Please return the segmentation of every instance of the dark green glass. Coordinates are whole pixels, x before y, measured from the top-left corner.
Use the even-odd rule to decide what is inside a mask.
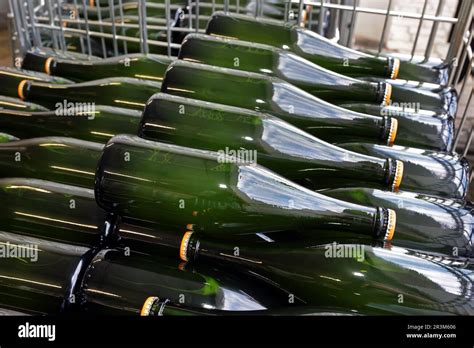
[[[331,143],[343,142],[346,138],[361,139],[370,142],[392,143],[396,134],[394,130],[395,126],[391,118],[371,116],[358,113],[343,109],[323,101],[296,87],[280,79],[259,74],[182,61],[178,60],[170,64],[163,81],[162,92],[212,102],[240,107],[270,113],[307,132]]]
[[[114,135],[127,133],[136,134],[139,127],[140,118],[142,113],[137,110],[100,105],[94,106],[93,111],[83,111],[74,107],[69,109],[66,104],[65,113],[62,114],[55,111],[35,112],[7,110],[0,110],[0,129],[5,131],[21,139],[50,136],[62,136],[101,143],[105,143]]]
[[[280,78],[300,88],[317,97],[327,101],[345,107],[350,100],[356,100],[360,102],[372,103],[373,107],[385,109],[389,105],[409,105],[417,105],[419,109],[434,109],[438,112],[448,113],[448,103],[443,101],[451,95],[455,105],[456,93],[448,92],[441,95],[427,91],[388,85],[384,82],[374,83],[358,80],[341,75],[320,67],[290,52],[270,46],[248,42],[199,34],[188,34],[184,40],[178,57],[184,60],[228,68],[259,73]],[[443,132],[446,121],[425,120],[420,113],[417,118],[397,116],[400,125],[398,132],[397,143],[404,145],[425,148],[443,149],[447,147],[439,133]],[[396,116],[390,114],[382,115],[377,112],[376,116]],[[455,115],[455,109],[451,109],[449,113]],[[394,96],[392,102],[389,95]],[[434,144],[433,139],[439,141]],[[351,109],[359,112],[361,110]]]
[[[45,56],[36,54],[32,52],[28,52],[25,56],[23,63],[23,68],[38,71],[45,72],[51,75],[64,77],[76,81],[87,81],[111,77],[129,77],[148,80],[161,81],[166,69],[173,59],[166,56],[149,54],[133,54],[122,56],[113,57],[90,61],[76,60],[68,60],[51,56]]]
[[[76,246],[9,233],[0,231],[0,245],[8,251],[8,255],[13,255],[14,250],[21,252],[20,257],[2,257],[0,264],[0,307],[21,312],[25,311],[31,314],[39,315],[50,314],[58,314],[62,308],[64,296],[71,282],[71,278],[75,271],[82,255],[86,253],[88,249],[80,246]]]
[[[97,201],[106,211],[140,220],[173,225],[183,228],[190,225],[206,233],[225,236],[266,231],[288,230],[293,228],[322,229],[337,224],[340,230],[379,238],[391,239],[395,225],[395,217],[392,211],[349,204],[323,196],[300,186],[258,165],[251,163],[241,163],[240,159],[212,152],[149,141],[132,136],[120,135],[111,139],[105,147],[97,168],[95,191]]]
[[[463,256],[472,257],[474,252],[473,247],[473,231],[474,221],[472,205],[463,201],[459,201],[424,195],[422,194],[405,192],[391,193],[383,191],[365,188],[343,188],[324,191],[324,194],[335,198],[354,203],[369,206],[380,206],[395,210],[397,214],[397,228],[396,237],[393,242],[394,244],[419,250],[438,252],[453,256]]]
[[[150,296],[145,302],[141,311],[141,316],[280,316],[303,315],[308,315],[331,316],[335,315],[340,316],[342,315],[355,316],[358,315],[347,309],[321,306],[316,307],[312,306],[291,306],[287,308],[269,310],[243,311],[227,311],[201,308],[197,309],[189,306],[185,306],[171,302],[169,299],[161,299],[155,296]]]
[[[258,18],[237,14],[226,14],[222,12],[215,12],[207,26],[206,33],[213,35],[266,44],[291,51],[327,69],[349,76],[359,76],[364,75],[396,78],[396,72],[399,61],[392,58],[380,58],[341,46],[309,30],[300,27],[292,23],[287,23],[270,19]]]
[[[398,119],[397,145],[410,146],[440,151],[451,152],[454,142],[454,118],[444,113],[437,113],[433,111],[414,109],[410,107],[411,105],[402,103],[385,106],[363,103],[345,103],[338,106],[362,113],[380,116],[389,116]]]
[[[46,74],[37,72],[18,69],[11,68],[7,67],[0,67],[0,94],[8,97],[19,98],[18,87],[20,82],[26,79],[37,82],[47,82],[53,84],[63,84],[72,83],[72,81],[63,78],[50,76]]]
[[[397,57],[378,57],[339,45],[307,29],[302,28],[292,23],[286,23],[274,20],[221,12],[215,12],[207,26],[206,33],[217,36],[222,36],[247,41],[267,44],[291,51],[323,67],[348,76],[358,77],[363,76],[376,76],[394,79],[398,77],[403,79],[414,80],[436,83],[441,83],[439,70],[405,61],[401,62]]]
[[[340,146],[355,152],[382,158],[391,158],[399,160],[404,163],[404,180],[400,186],[400,190],[419,192],[442,197],[458,199],[464,199],[467,195],[470,179],[470,174],[469,164],[467,160],[458,155],[413,148],[397,146],[389,147],[370,144],[351,143],[353,144],[341,144]]]
[[[195,263],[204,262],[211,264],[232,265],[235,272],[251,273],[259,277],[275,283],[309,306],[322,306],[345,308],[355,313],[374,315],[382,314],[415,315],[453,314],[470,315],[474,313],[473,307],[474,297],[469,289],[473,281],[473,265],[468,259],[462,258],[443,257],[438,254],[428,254],[399,247],[374,247],[358,244],[343,244],[333,243],[308,247],[289,246],[276,243],[263,243],[257,248],[252,244],[248,245],[223,242],[195,232],[185,234],[182,243],[174,245],[174,249],[181,258]],[[235,255],[236,245],[239,252]],[[404,302],[400,302],[401,294]]]
[[[280,78],[324,100],[331,102],[343,100],[354,100],[378,103],[388,103],[389,100],[384,101],[386,83],[371,83],[350,78],[320,67],[313,63],[298,56],[291,52],[276,48],[272,46],[200,34],[188,34],[182,44],[179,54],[180,59],[222,67],[264,74]]]
[[[70,138],[60,137],[45,137],[43,138],[38,138],[0,143],[0,177],[27,177],[46,180],[88,188],[93,188],[94,182],[95,169],[104,145]]]
[[[0,179],[0,201],[3,207],[0,213],[0,223],[2,231],[44,239],[74,245],[90,246],[98,242],[102,227],[106,218],[105,212],[98,207],[95,201],[93,190],[36,179],[12,178]]]
[[[269,308],[280,307],[288,303],[288,294],[278,288],[278,284],[269,284],[261,280],[246,276],[236,276],[219,266],[211,267],[200,266],[194,267],[180,265],[176,258],[167,258],[156,255],[142,255],[132,252],[127,257],[126,250],[117,250],[104,249],[92,260],[91,265],[86,271],[82,289],[85,295],[85,313],[93,315],[136,315],[140,313],[147,298],[156,293],[161,293],[175,302],[196,309],[205,309],[227,311],[240,311],[263,310]]]
[[[397,163],[384,159],[374,158],[347,151],[320,140],[273,116],[245,109],[159,93],[151,98],[144,110],[139,132],[140,137],[177,145],[215,151],[229,149],[237,152],[241,149],[243,154],[256,152],[255,161],[269,169],[291,180],[311,189],[320,189],[330,187],[354,186],[354,183],[391,190],[396,189],[395,178]]]
[[[46,111],[49,110],[40,105],[28,102],[26,102],[18,98],[7,97],[5,96],[0,96],[0,110],[6,109],[9,110],[30,111],[33,112],[42,111]]]
[[[450,116],[455,117],[457,112],[458,98],[457,91],[453,88],[447,88],[440,92],[436,93],[429,91],[393,85],[392,88],[392,99],[394,103],[409,103],[415,105],[417,109],[420,109],[434,111],[438,113],[446,113]]]
[[[399,79],[414,81],[420,81],[430,83],[443,85],[444,86],[448,84],[449,76],[452,66],[454,62],[445,62],[441,59],[432,57],[428,58],[424,56],[413,56],[409,54],[391,52],[389,56],[400,59],[400,71],[398,75]]]
[[[18,92],[22,99],[35,102],[42,105],[46,106],[50,109],[56,109],[62,106],[64,102],[89,103],[136,109],[142,110],[150,96],[160,91],[162,83],[131,78],[125,78],[115,77],[78,83],[64,84],[62,85],[25,80],[18,85]]]
[[[0,143],[4,143],[14,141],[20,140],[18,138],[10,134],[4,133],[0,133]]]
[[[446,112],[452,116],[456,115],[457,103],[457,92],[452,88],[436,92],[403,87],[396,84],[392,86],[387,86],[386,82],[371,83],[347,77],[320,67],[290,52],[270,46],[250,42],[199,34],[189,34],[183,42],[179,55],[181,59],[218,66],[265,74],[278,77],[320,98],[336,104],[352,100],[388,105],[392,100],[396,103],[417,103],[419,109],[432,110],[438,112]]]

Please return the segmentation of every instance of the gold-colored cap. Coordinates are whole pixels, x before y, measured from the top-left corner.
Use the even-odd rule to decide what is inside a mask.
[[[50,68],[51,64],[54,59],[53,57],[48,57],[45,62],[44,67],[45,73],[48,73],[46,74],[51,75],[51,71]]]
[[[17,91],[18,95],[20,99],[24,100],[24,86],[28,80],[23,80],[18,84]]]
[[[188,261],[187,254],[187,250],[190,238],[193,233],[192,231],[189,231],[185,233],[182,239],[180,246],[179,255],[181,259],[182,260],[186,262]]]
[[[385,88],[384,95],[382,103],[383,106],[388,106],[391,104],[391,100],[392,90],[393,88],[391,84],[387,83],[385,83]]]
[[[394,178],[392,186],[392,190],[393,192],[397,192],[398,191],[402,181],[404,170],[404,164],[402,161],[398,160],[396,160],[396,166]]]
[[[396,213],[394,210],[390,209],[388,209],[388,222],[384,240],[387,241],[391,241],[393,238],[395,232],[396,222]]]
[[[394,62],[392,70],[391,75],[390,74],[391,79],[397,79],[399,73],[400,65],[400,60],[398,58],[394,58]]]
[[[398,121],[397,119],[392,117],[390,120],[391,122],[389,134],[388,136],[387,143],[388,146],[392,146],[394,143],[397,135],[398,129]]]
[[[148,297],[144,303],[140,312],[140,316],[148,316],[150,313],[151,309],[153,305],[156,301],[159,301],[159,298],[155,296],[150,296],[152,297]]]

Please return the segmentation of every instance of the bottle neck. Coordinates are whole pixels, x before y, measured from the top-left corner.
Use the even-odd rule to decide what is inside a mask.
[[[241,246],[237,248],[234,245],[211,238],[190,230],[182,236],[181,241],[175,236],[169,236],[159,234],[163,241],[159,243],[164,246],[174,248],[179,254],[180,259],[185,262],[191,261],[195,261],[199,258],[207,259],[211,261],[224,261],[234,265],[242,265],[252,268],[266,265],[265,254],[259,253],[258,248]],[[379,241],[390,242],[393,238],[395,232],[396,218],[396,212],[390,209],[377,208],[373,218],[374,227],[373,234]],[[187,226],[189,229],[193,226]]]
[[[352,78],[346,76],[321,67],[310,62],[309,61],[289,52],[282,51],[278,53],[276,73],[277,76],[303,89],[313,95],[323,99],[332,101],[339,100],[352,100],[363,101],[385,105],[390,104],[392,86],[384,82],[373,83]]]
[[[336,44],[325,38],[311,31],[301,28],[295,26],[292,31],[294,44],[292,50],[296,53],[313,62],[323,67],[343,74],[349,76],[378,76],[392,79],[396,79],[399,73],[400,63],[399,59],[390,57],[377,57],[364,53]]]
[[[396,161],[368,156],[346,150],[331,144],[324,142],[319,139],[300,132],[292,126],[284,123],[280,120],[272,118],[263,118],[262,123],[263,128],[260,135],[261,141],[258,148],[259,154],[259,162],[264,166],[296,182],[305,182],[304,187],[319,189],[324,187],[325,183],[320,181],[328,177],[327,172],[322,173],[316,168],[326,168],[331,171],[330,179],[335,183],[327,183],[332,187],[338,187],[337,179],[353,182],[359,182],[363,184],[372,183],[389,190],[398,189],[399,183],[395,183],[395,177],[396,167],[404,165]]]
[[[388,145],[392,145],[395,140],[398,127],[398,123],[396,119],[389,117],[380,117],[354,112],[334,105],[324,101],[290,84],[280,81],[272,81],[271,87],[273,96],[269,101],[268,111],[276,114],[277,116],[317,137],[332,143],[353,142],[372,142],[376,141]],[[317,127],[320,124],[325,127]],[[266,107],[263,103],[261,107]]]

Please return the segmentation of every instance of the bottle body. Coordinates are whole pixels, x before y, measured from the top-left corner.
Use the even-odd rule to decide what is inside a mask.
[[[168,65],[174,59],[164,56],[151,54],[147,55],[141,54],[132,54],[89,61],[58,58],[51,56],[46,57],[38,56],[31,52],[27,53],[23,62],[23,68],[44,72],[51,75],[66,77],[69,79],[80,82],[113,77],[129,77],[160,82]]]
[[[234,245],[205,236],[190,232],[183,235],[184,247],[175,249],[183,260],[196,263],[205,262],[233,265],[236,272],[252,271],[275,282],[308,305],[321,305],[348,308],[356,314],[396,314],[412,315],[455,314],[468,315],[472,313],[472,303],[474,299],[469,291],[463,291],[465,282],[472,283],[473,266],[469,259],[444,257],[434,258],[432,255],[397,247],[383,248],[357,244],[340,244],[335,242],[311,247],[289,247],[275,243],[263,243],[258,248],[252,245],[239,244],[239,256],[235,257],[232,252]],[[402,304],[398,300],[401,293],[404,299]],[[318,265],[318,267],[302,267],[302,265]]]
[[[386,84],[369,83],[344,76],[318,66],[290,52],[266,45],[199,34],[188,34],[182,44],[179,55],[180,59],[222,67],[264,74],[280,78],[304,90],[317,97],[330,102],[341,100],[354,100],[378,103],[388,104],[389,100],[384,100]]]
[[[75,107],[75,103],[70,103],[70,108],[68,103],[62,103],[61,108],[54,111],[38,112],[32,112],[5,110],[0,110],[0,127],[11,134],[21,139],[50,136],[59,136],[70,137],[87,141],[103,143],[107,142],[112,136],[118,134],[130,133],[135,134],[138,129],[141,114],[138,110],[99,105],[95,105],[90,111]]]
[[[26,80],[21,81],[18,85],[18,93],[21,99],[29,101],[34,101],[51,109],[57,109],[68,103],[78,103],[83,106],[92,108],[96,103],[98,104],[142,110],[150,96],[159,91],[161,87],[161,83],[130,78],[109,78],[65,85],[56,85]]]
[[[247,160],[260,164],[293,181],[311,189],[321,189],[325,187],[343,187],[358,182],[365,185],[397,190],[399,184],[396,182],[395,173],[400,164],[380,159],[373,158],[347,151],[313,137],[277,118],[254,111],[159,93],[153,96],[146,105],[141,122],[139,136],[148,139],[183,146],[219,152],[234,152],[242,157],[246,156]]]
[[[17,98],[8,97],[4,96],[0,96],[0,110],[10,110],[29,111],[34,112],[45,111],[49,110],[44,107],[40,105],[23,101],[21,99]]]
[[[132,252],[128,257],[122,249],[105,249],[98,253],[86,271],[82,288],[85,300],[84,312],[97,315],[139,315],[145,301],[151,294],[160,293],[175,302],[196,310],[205,309],[224,311],[237,311],[241,312],[263,310],[274,307],[280,307],[287,303],[288,295],[277,287],[258,280],[248,281],[245,276],[239,278],[235,276],[218,266],[214,268],[202,266],[193,267],[181,265],[175,258],[167,258],[156,255],[140,255]]]
[[[0,222],[4,231],[72,245],[85,246],[91,246],[98,242],[101,235],[101,230],[106,218],[105,212],[98,207],[95,201],[93,190],[36,179],[9,178],[0,180],[0,199],[4,207],[0,213]]]
[[[28,177],[37,179],[50,180],[55,182],[74,185],[87,188],[93,188],[94,182],[95,169],[104,145],[70,138],[52,137],[30,139],[14,141],[0,144],[0,176],[4,178],[7,177]]]
[[[266,44],[289,50],[306,59],[325,68],[347,76],[357,76],[364,75],[396,78],[398,73],[399,61],[392,58],[377,58],[336,44],[313,32],[288,23],[260,18],[256,21],[253,17],[236,14],[226,14],[222,12],[216,12],[211,18],[206,29],[207,34]]]
[[[3,256],[0,265],[0,290],[2,294],[0,298],[0,306],[12,310],[25,311],[34,315],[57,314],[62,311],[64,299],[71,282],[71,278],[78,266],[82,257],[89,249],[84,247],[71,245],[30,237],[20,236],[12,233],[0,232],[0,239]]]
[[[370,139],[369,142],[379,142],[391,145],[395,141],[397,125],[392,119],[372,116],[357,113],[337,107],[313,96],[279,79],[268,77],[263,75],[181,61],[176,61],[171,64],[166,73],[161,91],[165,93],[222,104],[240,107],[257,111],[268,112],[321,139],[333,143],[343,142],[346,138]]]
[[[19,97],[18,88],[19,83],[26,79],[33,81],[41,82],[45,82],[57,84],[63,84],[72,83],[72,81],[63,78],[57,77],[53,77],[46,74],[30,71],[6,67],[0,68],[0,94],[7,97],[17,98]]]
[[[99,205],[107,211],[135,219],[173,225],[183,228],[189,226],[209,234],[224,236],[239,234],[290,229],[297,226],[311,229],[328,226],[337,221],[341,226],[341,230],[368,235],[383,239],[392,239],[395,226],[395,216],[389,211],[350,205],[340,201],[329,199],[293,183],[258,165],[241,163],[237,157],[222,156],[218,153],[153,142],[130,136],[115,136],[105,147],[97,169],[95,193]]]

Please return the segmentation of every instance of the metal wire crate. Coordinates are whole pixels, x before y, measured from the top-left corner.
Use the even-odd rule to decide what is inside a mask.
[[[163,0],[159,3],[142,0],[136,0],[136,16],[131,20],[124,12],[125,0],[9,0],[15,65],[21,65],[21,59],[25,51],[33,47],[51,46],[52,48],[66,51],[73,49],[87,55],[95,53],[104,57],[128,53],[132,47],[142,53],[159,52],[170,56],[176,54],[180,46],[178,41],[174,39],[177,34],[184,35],[191,32],[204,32],[204,26],[210,14],[216,10],[248,14],[256,17],[269,16],[281,16],[283,21],[290,21],[307,28],[347,46],[352,48],[357,19],[362,13],[384,19],[374,54],[389,54],[385,47],[389,30],[389,21],[394,18],[407,18],[417,22],[416,34],[411,47],[411,58],[420,47],[420,33],[424,23],[432,23],[423,56],[425,60],[432,57],[434,45],[438,39],[438,30],[441,23],[452,24],[452,34],[445,57],[436,57],[454,65],[450,77],[449,84],[457,89],[460,96],[460,107],[458,111],[456,140],[457,150],[464,155],[468,154],[473,135],[471,118],[474,118],[472,103],[472,70],[473,58],[471,46],[473,41],[473,0],[458,0],[457,16],[442,16],[445,0],[436,0],[436,14],[428,14],[427,5],[430,0],[424,0],[421,12],[401,11],[393,8],[394,0],[388,0],[386,9],[359,6],[362,0],[281,0],[277,13],[272,12],[268,0],[251,0],[246,3],[242,0],[184,0],[179,4],[171,0]],[[161,18],[151,20],[146,13],[154,10],[162,12]],[[95,9],[95,18],[89,18],[87,7]],[[68,45],[68,38],[74,38],[75,46]],[[131,30],[135,33],[135,38],[124,33]],[[175,25],[178,20],[187,24],[179,26]],[[110,16],[106,19],[104,14],[108,11]]]

